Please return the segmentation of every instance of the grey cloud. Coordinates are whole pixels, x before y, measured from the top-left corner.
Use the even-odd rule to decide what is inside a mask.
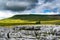
[[[32,9],[30,8],[35,7],[35,3],[39,2],[37,1],[39,0],[0,0],[0,10],[7,10],[18,11],[22,11],[28,9]]]

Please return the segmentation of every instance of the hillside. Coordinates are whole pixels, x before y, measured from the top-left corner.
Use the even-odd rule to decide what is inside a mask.
[[[16,15],[8,19],[19,19],[24,20],[35,21],[40,21],[38,20],[43,21],[54,20],[60,20],[60,15],[36,15],[30,14],[32,15]]]
[[[32,14],[28,15],[16,15],[10,18],[5,19],[1,20],[0,21],[0,25],[2,26],[4,26],[9,25],[7,26],[16,25],[26,25],[30,24],[28,25],[39,24],[53,24],[60,25],[60,15],[35,15]]]

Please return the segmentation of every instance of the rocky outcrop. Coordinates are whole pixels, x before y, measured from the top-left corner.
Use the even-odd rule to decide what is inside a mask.
[[[0,40],[60,40],[60,26],[54,25],[50,26],[52,25],[43,25],[45,26],[41,25],[36,25],[30,26],[28,25],[24,26],[26,25],[20,26],[22,25],[18,26],[17,26],[13,28],[8,28],[0,27]]]

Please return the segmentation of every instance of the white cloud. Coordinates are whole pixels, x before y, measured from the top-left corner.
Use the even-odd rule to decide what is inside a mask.
[[[32,4],[28,2],[26,2],[22,1],[24,2],[20,1],[22,2],[18,1],[20,2],[15,1],[17,2],[13,1],[9,1],[5,4],[9,7],[15,7],[13,6],[22,7],[28,7],[26,6],[30,7],[28,6]]]
[[[29,15],[31,13],[23,13],[17,12],[7,11],[3,10],[5,11],[0,11],[0,20],[3,19],[11,17],[15,15],[24,15],[22,14],[26,15]]]
[[[0,19],[8,18],[13,16],[16,15],[12,13],[14,12],[4,11],[0,11]]]
[[[33,13],[35,14],[46,15],[59,15],[59,13],[49,12],[47,13]]]

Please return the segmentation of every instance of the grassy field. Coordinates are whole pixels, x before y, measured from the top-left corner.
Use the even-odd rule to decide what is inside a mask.
[[[0,26],[6,26],[19,25],[28,25],[41,24],[51,24],[60,25],[60,15],[52,15],[54,16],[50,15],[17,15],[13,16],[13,17],[1,20],[0,21]],[[40,22],[40,23],[39,24],[39,22]]]

